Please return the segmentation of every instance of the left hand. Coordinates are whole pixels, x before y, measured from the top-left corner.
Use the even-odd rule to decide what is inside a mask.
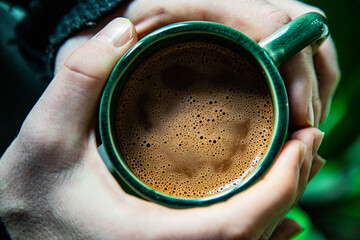
[[[128,18],[134,23],[140,38],[161,27],[172,23],[190,20],[203,20],[221,23],[239,30],[257,42],[261,41],[291,20],[304,13],[314,11],[324,14],[320,9],[295,0],[226,0],[222,1],[210,0],[184,0],[180,1],[174,0],[163,1],[159,0],[133,0],[127,8],[119,9],[99,22],[95,28],[88,29],[69,39],[60,49],[57,59],[56,69],[58,69],[69,54],[75,49],[81,45],[108,22],[115,17],[124,16]],[[290,124],[296,129],[309,126],[317,126],[319,122],[324,121],[328,113],[334,91],[339,81],[340,74],[335,47],[330,36],[314,55],[309,47],[305,49],[284,63],[279,69],[284,80],[288,92],[290,113]]]

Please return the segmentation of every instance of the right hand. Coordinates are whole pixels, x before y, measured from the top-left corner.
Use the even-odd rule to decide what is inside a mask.
[[[323,134],[317,128],[304,128],[292,134],[273,165],[266,175],[252,187],[224,202],[207,207],[181,210],[171,209],[131,196],[124,192],[106,168],[97,150],[96,131],[97,110],[102,90],[111,71],[118,60],[136,41],[136,34],[132,25],[126,20],[116,19],[101,32],[74,52],[66,61],[26,119],[19,134],[2,157],[0,163],[0,216],[14,239],[197,239],[268,239],[286,239],[298,231],[300,227],[292,222],[286,221],[272,234],[274,230],[283,219],[284,215],[296,202],[303,192],[307,183],[316,171],[312,165]]]

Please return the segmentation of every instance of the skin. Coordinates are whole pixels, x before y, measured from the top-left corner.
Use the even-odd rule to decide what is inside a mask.
[[[85,30],[68,40],[60,49],[55,67],[56,72],[71,52],[83,44],[113,18],[124,16],[132,21],[140,38],[161,27],[172,23],[190,20],[201,20],[217,22],[230,26],[244,33],[255,41],[259,42],[293,19],[304,13],[314,11],[326,15],[323,11],[315,7],[293,0],[226,0],[221,2],[212,0],[185,0],[181,1],[171,0],[165,1],[157,0],[151,1],[137,0],[132,2],[126,7],[118,10],[107,16],[94,27]],[[287,89],[290,105],[290,115],[292,128],[297,129],[302,127],[315,126],[326,119],[333,95],[340,78],[337,56],[333,41],[330,36],[321,46],[315,54],[308,47],[290,59],[279,68]]]
[[[230,1],[221,7],[214,1],[183,1],[176,6],[174,1],[133,1],[128,7],[114,14],[110,19],[120,13],[129,18],[134,24],[123,18],[116,18],[99,33],[90,39],[97,29],[89,29],[68,40],[59,51],[55,77],[26,119],[19,134],[2,157],[0,167],[0,215],[13,239],[280,239],[286,239],[302,230],[296,222],[283,218],[286,213],[300,198],[308,182],[325,162],[316,154],[324,134],[306,122],[306,110],[301,109],[293,110],[291,114],[298,114],[301,128],[292,132],[275,162],[266,175],[252,187],[224,202],[207,207],[182,210],[168,208],[136,198],[125,193],[110,174],[97,151],[96,124],[98,105],[102,90],[113,67],[123,54],[143,35],[154,29],[172,22],[192,19],[215,20],[237,28],[258,41],[266,37],[264,32],[259,33],[262,27],[271,32],[289,20],[288,16],[266,1]],[[314,92],[318,92],[320,107],[314,107],[314,124],[320,118],[322,105],[330,102],[334,87],[328,87],[324,93],[317,86],[328,84],[327,80],[316,79],[315,75],[326,76],[339,72],[321,73],[315,67],[318,60],[326,70],[335,60],[327,59],[336,56],[326,52],[332,42],[323,45],[309,64],[305,50],[284,64],[282,70],[286,73],[287,65],[304,63],[304,72],[292,73],[287,69],[287,85],[296,84],[308,90],[299,99],[299,106],[313,101]],[[265,17],[251,21],[253,13]],[[267,28],[262,24],[269,24],[274,19],[273,28]],[[228,14],[214,14],[226,10]],[[190,11],[181,13],[183,7]],[[288,85],[288,92],[293,88]],[[102,21],[98,27],[102,28]]]

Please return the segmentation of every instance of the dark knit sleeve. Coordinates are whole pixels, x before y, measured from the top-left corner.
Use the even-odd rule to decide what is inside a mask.
[[[53,77],[54,65],[56,54],[58,49],[64,41],[72,35],[88,26],[92,25],[104,15],[109,12],[127,2],[127,0],[61,0],[57,1],[53,0],[31,0],[25,7],[27,14],[25,18],[19,23],[16,30],[17,34],[16,41],[22,54],[31,67],[38,78],[49,82]]]

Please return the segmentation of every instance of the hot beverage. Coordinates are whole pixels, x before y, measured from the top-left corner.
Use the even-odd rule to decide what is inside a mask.
[[[124,159],[134,175],[150,187],[160,192],[177,197],[194,198],[210,196],[228,189],[239,183],[249,175],[262,159],[270,145],[274,123],[274,113],[272,99],[268,85],[264,76],[253,63],[239,53],[215,44],[204,42],[185,42],[162,49],[143,62],[132,74],[122,89],[116,113],[116,133],[119,146]]]

